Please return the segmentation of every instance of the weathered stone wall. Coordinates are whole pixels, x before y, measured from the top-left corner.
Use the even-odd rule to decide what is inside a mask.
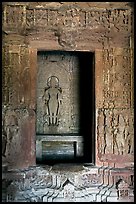
[[[36,89],[37,55],[37,50],[58,50],[81,51],[89,51],[95,53],[95,85],[96,107],[95,113],[96,115],[96,132],[95,136],[96,144],[95,150],[96,158],[96,164],[124,166],[129,165],[133,162],[133,138],[134,134],[133,115],[133,25],[133,10],[132,3],[126,2],[39,2],[3,2],[3,60],[3,66],[2,70],[3,74],[2,86],[3,100],[3,144],[7,149],[3,148],[3,155],[5,155],[12,168],[20,168],[35,164],[35,133]]]
[[[50,166],[44,165],[44,167],[40,166],[30,167],[24,170],[16,171],[12,172],[5,172],[3,176],[3,180],[6,179],[5,183],[9,184],[6,189],[5,194],[3,191],[2,201],[5,202],[68,202],[117,202],[134,202],[134,195],[133,191],[134,181],[134,175],[133,169],[124,169],[105,167],[87,167],[80,164],[57,164],[59,165]]]

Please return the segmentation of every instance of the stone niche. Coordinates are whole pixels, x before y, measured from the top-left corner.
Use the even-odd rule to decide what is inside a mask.
[[[46,160],[53,160],[61,162],[68,160],[68,162],[74,161],[77,162],[92,162],[94,154],[94,139],[93,141],[94,134],[94,130],[93,126],[95,118],[94,117],[94,68],[93,64],[94,60],[94,54],[90,52],[68,51],[39,51],[37,60],[38,64],[37,79],[37,103],[36,126],[36,150],[37,160],[43,160],[44,164]],[[90,155],[88,158],[88,151]]]
[[[39,156],[41,152],[40,148],[45,149],[45,153],[49,153],[53,145],[54,137],[60,137],[60,134],[66,134],[67,140],[59,143],[63,150],[68,148],[72,155],[75,155],[75,151],[77,144],[83,140],[92,145],[86,148],[87,161],[99,166],[104,165],[119,167],[131,166],[134,161],[134,128],[133,105],[133,49],[133,41],[134,37],[133,32],[133,8],[130,2],[25,2],[3,2],[2,20],[2,38],[3,42],[2,69],[2,130],[2,143],[3,147],[2,151],[3,161],[8,162],[10,168],[25,168],[36,164],[36,147],[38,144]],[[93,53],[94,58],[90,57],[91,68],[95,70],[89,72],[89,67],[82,62],[83,68],[83,73],[85,73],[86,80],[80,81],[80,90],[86,90],[86,81],[93,80],[93,84],[90,90],[87,87],[87,95],[89,100],[89,94],[94,101],[91,114],[92,121],[85,113],[83,117],[86,129],[90,127],[91,131],[86,130],[87,140],[80,134],[79,116],[77,116],[77,112],[80,101],[76,95],[73,99],[66,90],[73,92],[78,89],[77,77],[73,73],[79,71],[78,67],[73,59],[78,52],[86,54]],[[60,94],[63,90],[62,99],[62,104],[63,108],[59,106],[61,113],[61,118],[58,114],[54,120],[54,112],[50,115],[42,112],[42,104],[40,101],[43,94],[47,95],[52,79],[54,80],[55,86]],[[59,58],[51,57],[39,53],[54,52],[60,52],[75,53],[69,60],[67,55],[63,57],[62,63],[60,63],[61,53]],[[71,86],[67,83],[68,77],[75,78],[70,85],[74,84],[72,90],[65,85]],[[64,103],[73,103],[72,108],[73,119],[69,113],[68,106]],[[50,133],[50,125],[58,124],[60,125],[54,127]],[[40,142],[35,144],[39,140],[43,140],[42,147]],[[46,63],[46,71],[44,74],[44,63]],[[73,133],[74,140],[69,139]],[[70,100],[78,101],[79,103],[71,102]],[[55,151],[59,148],[56,142],[56,146]],[[55,63],[57,68],[51,66]],[[38,139],[39,133],[42,138]],[[43,82],[44,87],[40,87]],[[44,78],[43,74],[47,75]],[[50,117],[52,118],[49,122]]]

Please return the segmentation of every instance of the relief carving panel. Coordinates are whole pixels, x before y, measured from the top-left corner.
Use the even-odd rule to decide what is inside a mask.
[[[23,33],[26,32],[28,36],[33,38],[30,33],[36,34],[38,32],[42,33],[43,32],[50,31],[54,34],[59,31],[60,28],[63,31],[63,29],[66,34],[65,38],[70,37],[68,38],[73,38],[72,41],[75,39],[72,36],[75,34],[70,34],[70,30],[73,30],[80,33],[77,35],[79,36],[78,41],[82,39],[82,35],[85,37],[90,39],[101,46],[108,43],[113,45],[117,45],[120,43],[124,45],[128,45],[129,38],[132,31],[132,17],[133,13],[132,13],[131,9],[96,9],[95,7],[91,8],[83,8],[77,5],[75,7],[74,5],[70,6],[62,5],[59,7],[47,7],[44,5],[36,7],[30,6],[32,5],[27,6],[22,4],[23,5],[3,5],[3,29],[7,32]],[[85,31],[93,33],[89,36]],[[62,35],[64,36],[64,34],[62,31]]]
[[[27,140],[29,136],[29,134],[33,131],[32,128],[31,124],[34,117],[34,113],[30,109],[22,108],[18,108],[14,109],[10,106],[8,106],[4,105],[2,111],[2,150],[3,162],[6,161],[11,168],[22,167],[26,165],[27,165],[28,159],[31,164],[32,156],[33,152],[34,154],[34,150],[31,149],[34,148],[34,141],[32,142]],[[23,150],[25,145],[26,151],[24,152]],[[30,156],[30,152],[31,150],[31,154]]]
[[[127,154],[133,155],[134,153],[134,129],[133,112],[128,109],[99,109],[98,114],[97,120],[98,122],[97,130],[98,136],[98,147],[99,154],[105,154],[124,155],[129,155]]]
[[[78,133],[79,129],[78,124],[79,126],[79,109],[77,101],[78,99],[78,85],[76,87],[75,84],[78,84],[78,58],[77,56],[71,53],[66,55],[66,52],[54,53],[45,52],[38,55],[38,63],[37,86],[37,133],[42,134],[49,134],[72,133]]]
[[[31,84],[29,66],[28,50],[25,46],[15,45],[5,45],[3,49],[4,54],[3,59],[3,82],[2,80],[3,92],[4,96],[3,97],[3,103],[5,104],[9,104],[15,107],[21,106],[28,105],[29,100],[30,96],[30,86]]]
[[[44,24],[46,26],[53,26],[51,25],[58,26],[82,28],[86,27],[91,28],[103,27],[109,29],[113,28],[117,30],[117,31],[122,30],[128,32],[130,28],[131,22],[131,11],[129,10],[121,10],[117,9],[111,10],[104,10],[88,9],[86,10],[81,8],[77,6],[71,6],[73,7],[67,6],[63,6],[58,9],[58,8],[51,9],[47,8],[34,8],[36,9],[29,8],[27,9],[26,22],[29,27],[30,23],[27,23],[31,21],[31,27],[32,26],[40,27]]]
[[[2,143],[3,149],[2,156],[5,157],[5,161],[6,160],[10,163],[14,162],[14,156],[13,156],[15,153],[18,154],[20,150],[20,136],[19,123],[17,115],[15,111],[14,110],[10,110],[10,108],[6,107],[8,108],[3,109],[3,113],[2,130]]]
[[[24,21],[26,21],[25,16],[26,10],[25,6],[21,5],[6,5],[2,8],[4,9],[3,14],[3,26],[6,30],[7,29],[11,31],[15,31],[16,30],[17,32],[21,30],[22,32],[22,30],[25,26],[26,22]]]
[[[114,48],[110,48],[112,49],[104,49],[103,52],[104,69],[103,72],[103,96],[104,100],[103,107],[108,108],[120,108],[124,107],[125,108],[129,108],[131,105],[131,91],[132,87],[131,86],[131,60],[130,49]]]

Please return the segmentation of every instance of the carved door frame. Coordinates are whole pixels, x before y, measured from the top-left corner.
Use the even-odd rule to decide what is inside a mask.
[[[31,102],[30,107],[35,110],[36,110],[36,85],[38,64],[37,61],[37,55],[38,51],[73,51],[72,49],[62,49],[62,47],[54,41],[54,42],[49,40],[49,42],[47,39],[46,43],[45,40],[43,43],[36,41],[30,41],[29,47],[30,61],[30,71],[32,80],[31,89]],[[97,158],[97,147],[96,130],[96,118],[94,115],[94,131],[93,131],[94,133],[92,149],[92,162],[95,166],[98,163]],[[95,101],[94,108],[95,106],[94,114],[95,116],[96,112],[96,75],[96,60],[95,58],[94,63],[94,87],[94,93]],[[95,51],[90,49],[91,50],[85,49],[87,50],[83,49],[85,50],[74,50],[75,53],[77,51],[83,52],[84,51],[92,53],[94,53],[94,57],[96,58],[95,54],[96,54]],[[34,123],[35,131],[35,141],[36,139],[36,115],[35,118],[35,125]],[[35,146],[35,152],[36,150],[36,144]],[[45,43],[45,45],[43,44]],[[36,153],[35,154],[36,156]]]

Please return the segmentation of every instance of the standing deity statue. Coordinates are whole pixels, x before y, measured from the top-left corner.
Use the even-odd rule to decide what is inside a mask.
[[[46,88],[45,88],[43,97],[44,105],[44,116],[46,116],[49,127],[51,125],[58,125],[59,119],[60,109],[60,105],[62,100],[61,99],[61,95],[62,91],[60,87],[59,86],[59,81],[57,77],[56,76],[52,76],[48,78],[47,83],[48,87]]]

